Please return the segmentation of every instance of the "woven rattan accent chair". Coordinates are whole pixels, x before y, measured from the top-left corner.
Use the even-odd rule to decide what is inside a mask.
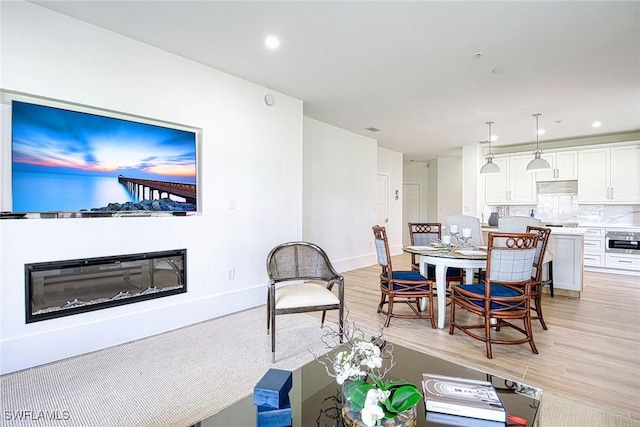
[[[426,246],[441,239],[441,230],[442,228],[440,223],[408,223],[409,229],[410,241],[412,246]],[[452,282],[463,282],[462,274],[462,270],[458,268],[449,268],[446,273],[447,283]],[[420,271],[420,268],[418,259],[419,255],[411,254],[411,265],[413,271]],[[428,264],[427,267],[427,278],[430,280],[435,280],[435,266]]]
[[[531,290],[531,297],[534,303],[531,309],[535,312],[535,316],[532,316],[532,320],[539,320],[544,330],[548,329],[544,320],[542,310],[542,290],[543,284],[542,277],[543,269],[542,267],[544,262],[547,245],[551,231],[551,229],[547,228],[529,226],[525,229],[527,233],[534,233],[538,235],[538,241],[536,249],[536,253],[533,265],[533,270]]]
[[[538,235],[525,233],[488,233],[488,245],[486,278],[483,283],[451,286],[451,304],[449,333],[453,334],[456,328],[472,337],[485,342],[487,358],[492,358],[492,344],[516,344],[529,343],[534,354],[538,353],[533,338],[530,307],[533,265],[537,251]],[[456,320],[456,311],[458,307],[482,317],[483,323],[463,323]],[[523,338],[512,338],[513,334],[499,339],[491,336],[493,327],[497,335],[502,327],[509,327],[523,334]],[[524,326],[520,327],[511,322],[515,320],[523,320]],[[484,335],[476,334],[472,329],[484,329]],[[468,315],[463,318],[469,322]]]
[[[267,333],[271,329],[272,362],[275,362],[275,346],[276,316],[283,314],[300,313],[318,311],[322,311],[321,329],[323,327],[327,310],[339,310],[338,318],[340,343],[342,342],[343,332],[344,298],[344,278],[335,271],[326,254],[321,248],[312,243],[299,241],[281,244],[272,249],[268,255],[266,265],[269,278],[267,306]],[[337,284],[337,295],[332,288]]]
[[[381,298],[377,312],[387,316],[383,327],[388,327],[392,317],[410,319],[430,319],[432,328],[436,328],[434,317],[433,294],[433,282],[427,279],[418,272],[414,271],[393,271],[385,227],[374,226],[373,231],[378,263],[381,267],[380,282]],[[410,307],[412,313],[402,313],[394,312],[396,302],[405,303]],[[420,298],[428,298],[427,311],[420,312]]]

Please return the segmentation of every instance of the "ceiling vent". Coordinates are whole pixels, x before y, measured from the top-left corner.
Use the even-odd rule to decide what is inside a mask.
[[[381,130],[374,127],[368,127],[366,128],[365,129],[371,132],[378,132]]]

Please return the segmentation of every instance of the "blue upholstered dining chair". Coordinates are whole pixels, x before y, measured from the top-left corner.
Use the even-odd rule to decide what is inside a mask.
[[[441,230],[442,228],[440,223],[408,223],[409,229],[410,241],[412,246],[426,246],[431,243],[438,242],[441,238]],[[462,270],[458,268],[449,268],[446,273],[447,283],[454,282],[453,281],[463,283]],[[411,254],[411,263],[413,271],[420,271],[418,259],[419,255]],[[427,279],[431,280],[435,280],[435,266],[427,263]]]
[[[542,227],[542,223],[540,219],[526,216],[513,216],[509,217],[503,217],[498,219],[498,232],[513,232],[520,233],[529,232],[526,227]],[[542,265],[547,265],[547,279],[543,280],[542,268],[541,268],[539,281],[541,284],[540,289],[540,293],[542,286],[549,286],[550,296],[554,297],[553,276],[553,250],[549,236],[546,236],[545,249],[543,252]],[[545,326],[542,320],[543,326]]]
[[[532,226],[527,226],[526,231],[528,233],[536,233],[538,236],[538,242],[536,248],[536,255],[534,259],[531,292],[531,298],[533,302],[531,309],[535,314],[532,318],[532,320],[539,320],[544,330],[548,329],[543,317],[542,306],[542,288],[545,282],[542,280],[543,266],[546,258],[547,246],[552,229]],[[552,268],[551,264],[548,268]],[[551,284],[551,291],[553,288]]]
[[[487,358],[492,358],[492,344],[516,344],[529,343],[533,353],[538,354],[533,338],[530,307],[533,265],[536,258],[538,239],[538,233],[489,233],[488,238],[487,269],[484,281],[476,284],[455,285],[451,287],[450,335],[457,329],[474,338],[485,342]],[[456,320],[456,311],[459,308],[483,318],[481,325],[465,316]],[[525,336],[513,338],[512,334],[507,337],[494,337],[491,333],[500,334],[501,327],[509,327]],[[520,319],[523,323],[522,328],[512,322]],[[481,328],[482,335],[473,331]]]
[[[317,311],[322,311],[321,327],[324,327],[326,310],[338,310],[339,335],[341,343],[343,338],[344,294],[344,277],[336,272],[325,252],[319,246],[308,242],[298,241],[280,244],[272,249],[268,255],[266,265],[269,278],[267,301],[267,332],[271,332],[272,362],[275,362],[276,330],[276,316],[282,314],[301,313]],[[332,288],[337,285],[337,294]]]
[[[381,267],[380,281],[381,299],[377,311],[387,316],[383,327],[388,327],[392,317],[410,319],[429,319],[432,328],[436,328],[434,317],[433,296],[433,282],[429,280],[416,271],[394,271],[392,265],[387,236],[385,228],[377,225],[373,227],[374,239],[378,263]],[[399,313],[395,306],[398,302],[407,304],[412,311]],[[427,309],[424,313],[420,311],[420,301],[423,297],[428,299]]]

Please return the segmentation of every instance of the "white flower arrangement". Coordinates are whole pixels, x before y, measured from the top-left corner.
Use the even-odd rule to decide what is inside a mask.
[[[359,414],[362,421],[367,427],[380,426],[384,419],[395,418],[401,413],[414,407],[420,400],[422,396],[415,385],[402,381],[383,381],[384,376],[394,366],[392,350],[392,345],[384,340],[381,333],[368,341],[365,334],[352,323],[344,320],[344,342],[340,344],[338,332],[332,330],[322,338],[329,348],[346,348],[336,353],[332,360],[329,355],[324,360],[316,356],[317,360],[324,365],[328,375],[335,377],[338,384],[343,386],[343,393],[350,411]],[[389,362],[387,368],[383,369],[384,359]]]

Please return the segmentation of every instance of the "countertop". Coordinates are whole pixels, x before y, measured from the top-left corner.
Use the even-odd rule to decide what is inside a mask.
[[[586,228],[581,228],[575,227],[577,228],[567,227],[547,227],[551,229],[551,235],[584,235],[586,232]],[[498,227],[496,226],[482,225],[482,230],[484,231],[493,232],[498,231]]]

